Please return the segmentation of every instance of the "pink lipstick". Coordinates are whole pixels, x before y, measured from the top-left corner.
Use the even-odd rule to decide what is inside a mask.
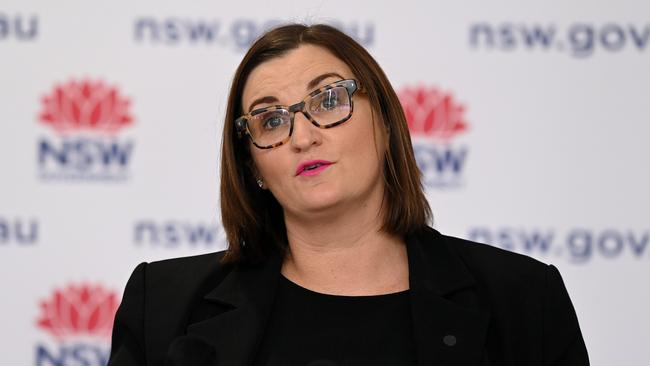
[[[329,161],[321,160],[309,160],[311,161],[306,161],[299,164],[296,170],[296,175],[309,176],[316,175],[328,168],[333,163]]]

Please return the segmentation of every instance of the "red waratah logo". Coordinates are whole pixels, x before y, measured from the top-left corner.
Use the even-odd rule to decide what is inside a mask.
[[[119,304],[117,294],[104,288],[100,285],[70,285],[61,290],[55,290],[50,298],[41,302],[41,315],[37,323],[39,327],[51,333],[55,337],[60,339],[70,336],[94,336],[104,338],[110,337],[115,314]]]
[[[451,94],[442,92],[434,88],[411,88],[407,87],[397,92],[405,113],[411,134],[415,136],[426,136],[446,140],[451,138],[467,129],[467,124],[464,119],[464,106],[455,101]]]
[[[50,126],[59,132],[65,132],[71,130],[92,130],[106,132],[114,132],[132,123],[133,119],[129,112],[130,101],[121,95],[117,89],[106,85],[100,81],[91,81],[87,80],[79,81],[72,80],[65,84],[56,86],[50,94],[43,97],[43,108],[39,117],[41,122]]]

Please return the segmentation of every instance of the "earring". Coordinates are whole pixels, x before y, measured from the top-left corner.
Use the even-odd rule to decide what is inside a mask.
[[[261,188],[263,188],[264,184],[264,183],[261,178],[257,178],[256,183],[257,181],[258,186]]]

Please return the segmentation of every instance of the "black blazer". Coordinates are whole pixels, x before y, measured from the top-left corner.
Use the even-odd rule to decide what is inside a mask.
[[[406,238],[408,257],[411,307],[418,365],[483,365],[541,366],[546,365],[589,365],[588,356],[575,312],[558,270],[528,257],[485,245],[447,236],[429,228]],[[109,366],[202,364],[235,366],[251,365],[264,332],[265,321],[269,316],[281,267],[281,258],[276,256],[257,266],[220,266],[218,262],[224,252],[138,264],[127,284],[123,299],[115,319]]]

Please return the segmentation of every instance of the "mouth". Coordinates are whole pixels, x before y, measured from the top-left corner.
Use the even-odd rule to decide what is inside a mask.
[[[296,176],[302,175],[304,176],[315,175],[326,169],[328,167],[333,164],[332,162],[323,160],[315,160],[311,161],[307,161],[300,164],[299,165],[296,171]]]

